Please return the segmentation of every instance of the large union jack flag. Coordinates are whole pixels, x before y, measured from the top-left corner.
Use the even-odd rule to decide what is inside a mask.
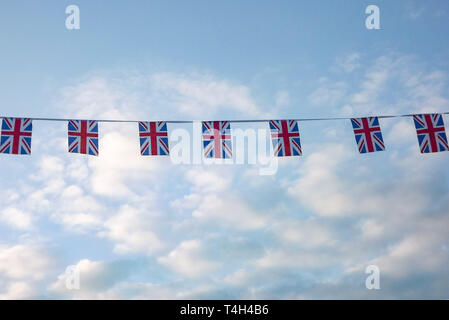
[[[381,129],[379,123],[378,117],[367,117],[365,118],[352,118],[351,121],[353,127],[355,138],[359,152],[360,153],[369,153],[379,151],[384,151],[385,147],[382,136]]]
[[[272,143],[273,145],[274,155],[278,157],[289,156],[301,156],[302,154],[298,124],[296,120],[271,120],[269,123],[270,126]]]
[[[93,120],[68,120],[68,151],[71,153],[77,153],[98,156],[99,151],[98,142],[98,122]]]
[[[448,151],[449,147],[447,139],[442,114],[422,114],[420,115],[414,115],[413,117],[415,125],[420,149],[421,153],[428,153],[435,152]]]
[[[156,122],[139,122],[139,127],[140,145],[141,155],[169,155],[168,132],[167,127],[167,123],[163,121]]]
[[[230,127],[230,121],[210,121],[208,122],[202,122],[203,147],[204,153],[205,158],[221,158],[225,159],[232,158],[232,145]]]
[[[3,118],[2,125],[0,144],[0,153],[21,155],[23,154],[27,155],[31,154],[32,125],[32,120],[28,118]]]

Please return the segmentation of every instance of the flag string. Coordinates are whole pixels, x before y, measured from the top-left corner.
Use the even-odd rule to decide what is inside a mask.
[[[379,119],[406,117],[413,117],[421,153],[427,153],[449,151],[449,145],[445,131],[444,121],[442,115],[449,112],[438,113],[383,115],[359,118],[339,117],[287,119],[280,120],[264,119],[247,119],[203,121],[185,120],[146,121],[109,119],[86,120],[78,119],[37,117],[29,118],[21,118],[3,117],[0,138],[0,153],[13,154],[31,154],[32,121],[59,121],[68,123],[68,152],[75,153],[98,155],[99,151],[99,122],[132,123],[138,123],[141,155],[170,155],[167,123],[177,124],[201,123],[201,134],[204,154],[205,158],[232,158],[232,136],[231,123],[265,123],[269,125],[274,153],[278,157],[302,155],[301,143],[298,123],[308,121],[350,120],[352,125],[357,146],[360,153],[368,153],[385,150]]]
[[[257,123],[268,122],[274,120],[274,118],[266,119],[245,119],[223,120],[136,120],[114,119],[93,119],[59,118],[37,117],[30,117],[13,117],[16,118],[26,118],[35,121],[54,121],[65,122],[73,120],[79,121],[90,120],[88,121],[119,123],[133,123],[146,122],[163,121],[166,123],[181,124],[185,124],[198,122],[213,121],[227,121],[235,123]],[[321,121],[344,120],[349,120],[353,118],[362,118],[361,116],[353,117],[333,117],[311,118],[289,118],[275,119],[278,120],[292,120],[300,122],[309,121]],[[362,116],[365,117],[376,117],[380,119],[392,118],[407,117],[412,117],[418,113],[413,113],[415,114],[384,115],[370,116]],[[0,118],[13,118],[10,116],[0,116]],[[440,114],[449,114],[449,110],[448,112],[437,112]],[[424,115],[429,114],[435,114],[433,113],[419,113]]]

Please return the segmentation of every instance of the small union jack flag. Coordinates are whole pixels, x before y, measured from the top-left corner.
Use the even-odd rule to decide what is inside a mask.
[[[413,117],[415,125],[420,149],[421,153],[428,153],[435,152],[448,151],[449,147],[447,139],[442,114],[422,114],[420,115],[414,115]]]
[[[385,147],[382,136],[381,129],[379,125],[378,117],[367,117],[365,118],[352,118],[351,120],[358,149],[360,153],[369,153],[379,151],[384,151]]]
[[[77,153],[98,156],[99,151],[98,142],[98,122],[93,120],[68,120],[68,151],[71,153]]]
[[[21,155],[24,154],[28,155],[31,154],[32,125],[32,120],[28,118],[3,118],[2,125],[0,144],[0,153]]]
[[[278,157],[291,156],[301,156],[302,154],[298,124],[296,120],[271,120],[269,123],[270,126],[272,143],[273,145],[274,155]]]
[[[156,122],[139,122],[139,129],[140,143],[141,155],[169,155],[168,132],[167,127],[167,123],[162,121]]]
[[[230,121],[210,121],[208,122],[202,122],[203,145],[204,155],[207,158],[221,158],[225,159],[232,158],[232,145],[230,127]]]

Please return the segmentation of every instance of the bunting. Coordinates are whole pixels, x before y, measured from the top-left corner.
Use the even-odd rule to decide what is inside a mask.
[[[421,114],[419,115],[414,115],[413,117],[416,129],[418,140],[419,145],[421,153],[429,153],[447,151],[449,150],[444,124],[443,118],[441,114]]]
[[[140,147],[142,156],[154,155],[161,155],[165,156],[169,155],[168,132],[167,127],[167,123],[163,121],[159,121],[157,122],[139,122],[139,127]]]
[[[211,121],[209,122],[202,122],[202,128],[203,144],[204,156],[207,158],[220,158],[227,159],[232,158],[232,147],[230,127],[230,121]]]
[[[28,118],[3,118],[0,142],[0,153],[20,155],[31,155],[32,124],[32,120]]]
[[[279,157],[302,156],[301,140],[298,121],[351,120],[356,143],[359,153],[371,153],[386,150],[379,122],[379,118],[412,117],[415,125],[419,147],[421,153],[431,153],[449,151],[449,147],[442,114],[436,113],[430,114],[412,114],[392,116],[379,116],[359,118],[324,118],[277,120],[244,120],[222,121],[205,121],[201,122],[203,153],[205,158],[228,159],[233,158],[231,127],[231,122],[265,122],[269,125],[274,156]],[[0,144],[0,153],[20,155],[31,154],[32,120],[55,121],[68,121],[68,152],[98,156],[99,152],[99,137],[98,122],[138,122],[140,152],[142,156],[170,156],[168,133],[168,123],[190,123],[194,121],[155,121],[151,122],[118,120],[80,120],[41,118],[24,118],[2,117]]]
[[[385,148],[379,123],[378,117],[368,117],[364,118],[352,118],[351,121],[358,149],[360,154],[386,150]]]
[[[269,122],[271,133],[272,143],[273,145],[274,155],[278,157],[291,156],[301,156],[302,154],[299,130],[297,121],[293,120],[272,120]]]
[[[93,120],[69,120],[68,123],[68,152],[73,153],[77,153],[98,156],[99,151],[98,142],[98,122]]]

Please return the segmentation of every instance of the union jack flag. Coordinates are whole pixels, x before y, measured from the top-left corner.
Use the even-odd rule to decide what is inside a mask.
[[[98,122],[93,120],[68,120],[68,152],[73,153],[77,153],[98,156],[99,151],[98,142]]]
[[[28,118],[3,118],[2,125],[0,144],[0,153],[21,155],[24,154],[28,155],[31,154],[32,125],[32,120]]]
[[[449,147],[447,139],[442,114],[422,114],[420,115],[414,115],[413,117],[415,125],[420,149],[421,153],[428,153],[435,152],[448,151]]]
[[[385,147],[382,136],[381,129],[379,125],[378,117],[366,117],[364,118],[352,118],[351,120],[358,149],[360,153],[369,153],[379,151],[384,151]]]
[[[278,157],[289,156],[301,156],[302,154],[298,124],[296,120],[271,120],[269,123],[270,126],[272,143],[273,145],[274,155]]]
[[[232,145],[230,127],[230,121],[210,121],[208,122],[202,122],[203,145],[204,155],[207,158],[221,158],[225,159],[232,158]]]
[[[169,155],[168,132],[167,127],[167,123],[162,121],[156,122],[139,122],[139,129],[140,143],[141,155]]]

